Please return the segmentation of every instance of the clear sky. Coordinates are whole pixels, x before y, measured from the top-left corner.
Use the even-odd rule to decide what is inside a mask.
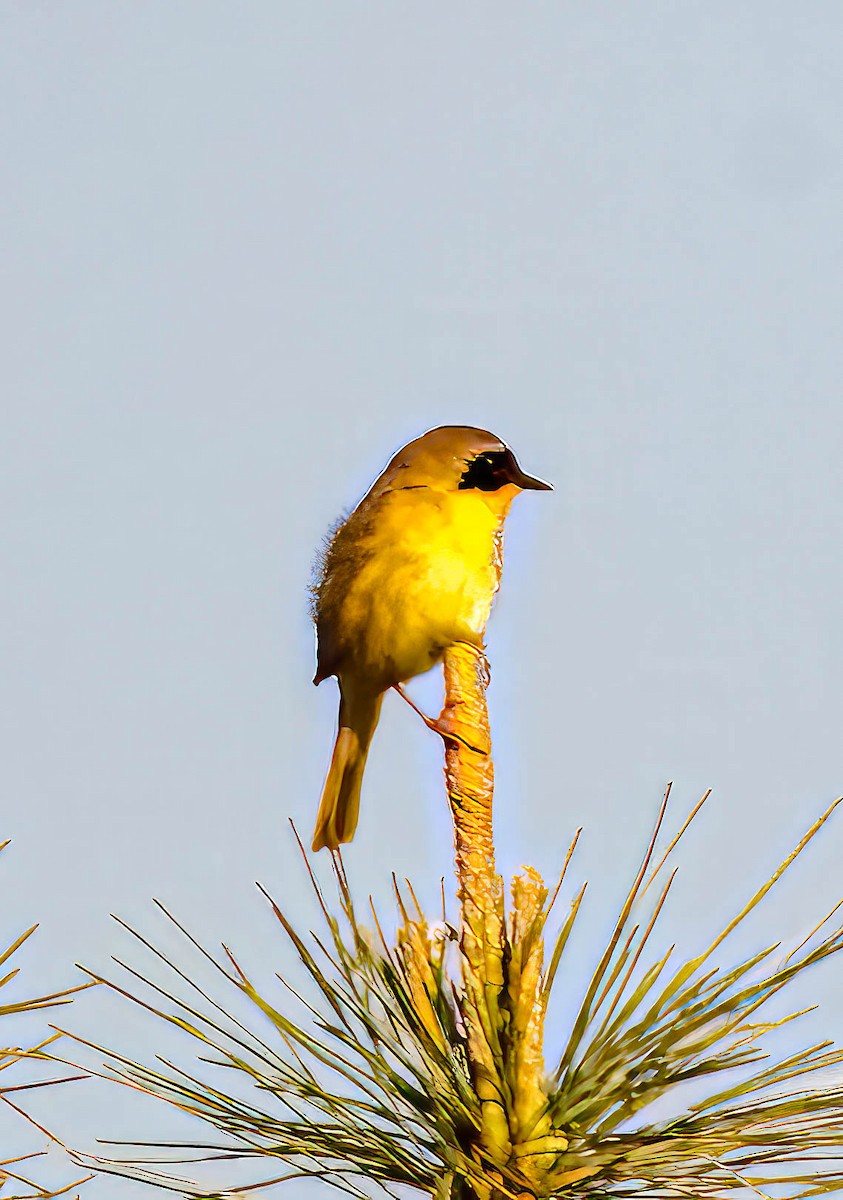
[[[715,796],[687,850],[668,933],[690,951],[759,884],[843,784],[842,529],[843,8],[837,3],[385,3],[11,2],[0,13],[3,395],[0,519],[3,836],[15,839],[0,865],[3,938],[43,922],[20,964],[30,989],[76,982],[75,961],[103,970],[114,952],[143,961],[107,916],[113,911],[170,945],[150,898],[162,898],[210,945],[224,940],[256,971],[288,970],[291,961],[252,883],[259,879],[306,925],[313,918],[286,819],[309,835],[334,733],[335,684],[312,689],[313,644],[305,593],[316,546],[399,445],[436,423],[479,423],[508,440],[526,469],[555,482],[555,492],[520,497],[508,524],[504,586],[489,628],[500,863],[508,873],[527,861],[552,877],[576,825],[587,826],[575,877],[593,880],[585,931],[599,939],[634,868],[667,779],[676,780],[677,817],[710,785]],[[437,739],[394,697],[373,745],[358,836],[345,858],[356,889],[389,912],[389,871],[410,876],[431,906],[451,858]],[[32,1099],[34,1111],[74,1141],[168,1132],[161,1114],[114,1089],[85,1084]],[[800,935],[839,897],[840,820],[766,907],[745,945]],[[61,1021],[113,1045],[151,1054],[159,1032],[118,1003],[87,993]],[[798,996],[823,1005],[812,1031],[841,1034],[841,966],[829,965]],[[107,1180],[90,1186],[90,1200],[150,1193]],[[439,681],[416,682],[412,694],[435,711]]]

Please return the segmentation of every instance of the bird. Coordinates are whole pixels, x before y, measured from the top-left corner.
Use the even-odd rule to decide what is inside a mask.
[[[451,646],[463,641],[482,653],[485,628],[501,577],[503,525],[512,501],[522,490],[551,491],[551,485],[522,471],[510,447],[491,432],[474,427],[453,425],[430,429],[397,452],[357,506],[328,538],[312,589],[312,607],[317,637],[317,666],[314,684],[336,675],[340,693],[338,730],[318,812],[311,848],[335,850],[352,839],[357,825],[364,766],[386,692],[394,687],[409,701],[399,685],[431,669]]]

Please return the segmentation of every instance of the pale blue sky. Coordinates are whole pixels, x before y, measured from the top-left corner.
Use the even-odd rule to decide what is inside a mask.
[[[489,629],[501,864],[508,873],[528,861],[552,877],[575,825],[587,825],[576,877],[594,881],[587,928],[602,937],[670,777],[682,810],[712,785],[713,802],[688,850],[668,934],[692,950],[774,865],[843,784],[841,584],[843,302],[843,8],[832,2],[431,4],[27,2],[7,3],[0,14],[0,95],[4,364],[2,499],[2,765],[4,938],[36,918],[43,926],[21,964],[30,987],[73,983],[75,960],[103,969],[112,953],[134,954],[106,915],[113,911],[166,941],[149,899],[160,896],[209,944],[224,940],[263,972],[290,966],[252,881],[260,879],[305,923],[311,919],[286,818],[309,835],[333,735],[335,685],[315,689],[306,588],[316,545],[399,445],[436,423],[476,423],[495,430],[556,492],[522,497],[509,521],[503,591]],[[431,904],[451,858],[437,742],[396,698],[386,704],[367,776],[360,830],[346,860],[356,888],[388,910],[389,871],[410,876]],[[92,1084],[37,1098],[38,1114],[75,1140],[167,1132],[158,1113]],[[746,937],[797,936],[837,898],[843,828],[838,822]],[[87,995],[63,1021],[142,1054],[158,1034],[119,1005]],[[841,1034],[840,967],[829,965],[798,998],[824,1004],[812,1030]],[[108,1180],[89,1187],[90,1199],[152,1194]],[[435,710],[438,680],[418,682],[413,693]]]

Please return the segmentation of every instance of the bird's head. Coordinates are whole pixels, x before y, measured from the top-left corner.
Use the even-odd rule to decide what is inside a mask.
[[[514,496],[521,490],[553,490],[551,485],[522,471],[512,451],[504,442],[488,431],[468,426],[442,426],[429,431],[402,448],[392,459],[373,487],[370,495],[379,495],[387,491],[424,487],[447,492],[473,491],[480,494],[492,510],[507,510]]]

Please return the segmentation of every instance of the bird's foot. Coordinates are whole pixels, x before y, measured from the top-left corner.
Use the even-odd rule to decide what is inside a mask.
[[[429,727],[433,729],[447,742],[457,743],[478,755],[487,756],[491,753],[491,748],[488,744],[484,747],[477,746],[455,731],[451,723],[450,715],[447,710],[443,710],[438,719],[429,721]]]
[[[482,673],[484,686],[488,687],[491,676],[491,670],[489,661],[482,646],[479,646],[475,643],[463,640],[459,640],[452,644],[464,647],[473,653],[477,660]]]
[[[426,715],[415,703],[404,690],[400,684],[394,684],[393,688],[421,719],[428,728],[437,733],[446,741],[458,743],[476,754],[485,755],[489,753],[489,748],[484,749],[474,745],[451,728],[448,720],[444,713],[437,720]]]

